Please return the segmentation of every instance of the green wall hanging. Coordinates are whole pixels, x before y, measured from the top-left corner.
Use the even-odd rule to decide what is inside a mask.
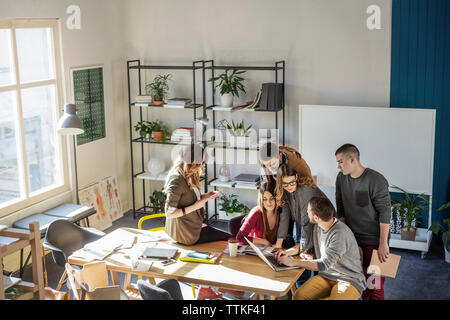
[[[82,134],[77,136],[77,145],[81,145],[90,142],[106,137],[104,106],[103,75],[103,67],[94,67],[72,69],[73,89],[75,103],[77,110],[77,114],[82,121],[85,132]]]

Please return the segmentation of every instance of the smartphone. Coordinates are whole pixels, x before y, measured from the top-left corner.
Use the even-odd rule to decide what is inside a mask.
[[[165,266],[175,263],[176,261],[177,260],[171,258],[166,260],[165,260],[160,263]]]

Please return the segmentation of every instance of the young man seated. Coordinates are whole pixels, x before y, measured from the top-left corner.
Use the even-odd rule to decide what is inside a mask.
[[[300,256],[301,260],[293,258],[282,251],[276,253],[276,258],[278,262],[288,266],[298,266],[309,270],[318,271],[318,274],[306,282],[300,287],[296,291],[293,297],[294,300],[313,300],[317,299],[338,300],[354,300],[359,298],[366,287],[365,279],[362,268],[358,246],[355,238],[350,228],[334,217],[334,208],[330,201],[326,198],[320,197],[312,197],[308,204],[308,216],[312,224],[314,224],[313,239],[314,249],[316,260],[310,255],[301,252]]]

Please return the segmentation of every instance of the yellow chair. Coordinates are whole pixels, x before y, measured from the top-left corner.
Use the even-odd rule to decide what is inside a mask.
[[[150,214],[146,216],[141,218],[138,222],[138,229],[141,230],[142,230],[142,225],[144,221],[156,218],[165,217],[165,213],[157,213],[155,214]],[[155,228],[147,229],[147,231],[156,231],[165,230],[165,227],[159,227]],[[193,295],[194,299],[196,297],[194,284],[191,284]],[[139,280],[143,278],[139,274],[138,278]]]

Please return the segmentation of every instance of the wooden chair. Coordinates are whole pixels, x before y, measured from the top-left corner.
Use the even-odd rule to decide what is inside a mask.
[[[141,230],[142,230],[142,225],[144,221],[157,218],[164,217],[165,217],[165,213],[157,213],[153,214],[150,214],[146,216],[141,218],[138,222],[138,229]],[[159,227],[148,229],[145,230],[149,231],[156,231],[165,230],[165,229],[164,225],[163,227]],[[195,285],[192,283],[191,285],[194,299],[196,297],[195,290]],[[153,278],[149,278],[149,282],[154,285],[156,284],[155,280]],[[142,276],[138,276],[138,279],[141,280],[142,278]]]
[[[66,263],[65,267],[70,286],[75,300],[129,300],[129,298],[125,292],[121,289],[119,285],[113,286],[109,286],[108,275],[105,261],[100,261],[87,264],[80,270],[73,268],[70,264]]]

